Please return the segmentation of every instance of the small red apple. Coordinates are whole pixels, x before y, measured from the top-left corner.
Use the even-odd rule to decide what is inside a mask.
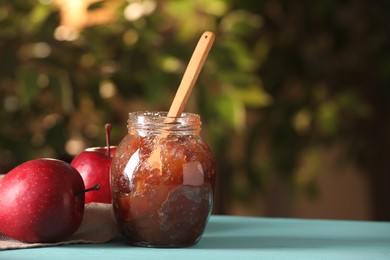
[[[84,197],[85,187],[82,179],[79,173],[69,164],[63,161],[52,159],[35,159],[24,163],[14,168],[0,180],[0,233],[20,241],[32,243],[37,242],[55,242],[63,240],[73,234],[80,227],[84,212]]]
[[[84,181],[86,188],[97,184],[100,186],[100,189],[86,193],[85,198],[85,204],[92,202],[111,203],[110,171],[111,163],[113,155],[116,150],[116,146],[110,146],[110,135],[111,127],[110,123],[105,125],[106,135],[106,139],[107,147],[96,147],[88,148],[80,153],[72,160],[71,164],[74,168],[78,170]]]

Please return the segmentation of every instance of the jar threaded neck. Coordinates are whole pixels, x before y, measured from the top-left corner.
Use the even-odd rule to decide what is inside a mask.
[[[168,112],[160,111],[140,111],[129,113],[128,122],[128,131],[145,132],[145,131],[149,134],[158,134],[164,132],[174,133],[181,134],[190,132],[194,133],[198,133],[201,127],[201,123],[200,116],[194,113],[183,113],[178,117],[168,117]]]

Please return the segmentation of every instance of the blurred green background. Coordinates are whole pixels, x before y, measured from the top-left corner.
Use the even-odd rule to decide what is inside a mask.
[[[368,212],[363,218],[378,220],[390,220],[390,149],[390,19],[390,2],[382,0],[331,1],[268,0],[261,1],[241,0],[106,0],[0,0],[0,173],[5,173],[18,164],[33,158],[50,157],[69,160],[85,147],[105,145],[104,123],[113,124],[112,143],[117,144],[126,133],[127,112],[139,110],[167,110],[178,86],[187,63],[201,34],[206,30],[216,33],[216,40],[198,80],[186,110],[201,114],[203,125],[202,134],[214,152],[218,168],[218,185],[214,213],[291,217],[296,200],[302,197],[319,204],[323,195],[321,180],[329,176],[328,194],[334,193],[333,187],[344,177],[345,165],[353,165],[353,173],[364,180]],[[352,190],[348,179],[330,203],[329,209]],[[345,204],[359,207],[361,199],[355,197],[355,204],[351,201]],[[317,213],[308,217],[333,217]],[[354,218],[354,216],[342,215],[336,218]]]

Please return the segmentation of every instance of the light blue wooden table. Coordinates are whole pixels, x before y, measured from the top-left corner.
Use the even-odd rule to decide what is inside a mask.
[[[91,259],[97,260],[102,259],[128,260],[149,259],[182,259],[186,260],[195,259],[205,260],[210,259],[234,260],[257,259],[298,259],[302,260],[309,259],[390,259],[390,223],[382,222],[356,221],[314,220],[260,218],[225,216],[211,216],[208,226],[203,237],[197,245],[188,248],[174,249],[164,249],[133,247],[127,245],[119,238],[112,242],[99,245],[93,245],[83,244],[49,247],[0,251],[0,260],[35,259],[43,260],[48,259],[60,260]]]

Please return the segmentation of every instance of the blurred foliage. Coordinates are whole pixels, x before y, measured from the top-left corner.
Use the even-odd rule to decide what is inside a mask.
[[[224,203],[229,203],[229,198],[247,200],[252,193],[263,188],[272,175],[282,176],[295,188],[311,192],[315,191],[315,179],[323,168],[321,157],[325,146],[342,141],[349,157],[362,161],[372,133],[370,126],[373,119],[388,120],[390,90],[389,7],[388,1],[358,1],[212,0],[181,1],[177,0],[82,1],[64,0],[1,0],[0,5],[0,172],[4,173],[21,162],[38,157],[52,157],[68,160],[85,147],[104,145],[104,123],[113,123],[113,143],[119,142],[126,132],[127,112],[137,110],[167,110],[196,43],[203,31],[209,30],[216,33],[216,41],[201,73],[186,111],[201,113],[204,125],[203,132],[217,159]],[[83,16],[65,7],[67,3],[83,3]],[[90,24],[94,19],[107,20]]]

